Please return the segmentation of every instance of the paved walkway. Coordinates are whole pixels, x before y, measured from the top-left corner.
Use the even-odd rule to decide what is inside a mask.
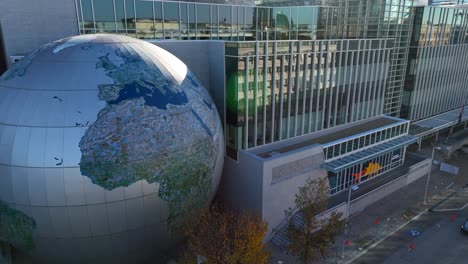
[[[429,201],[426,205],[422,203],[426,181],[426,176],[398,191],[397,191],[367,208],[363,214],[353,217],[351,221],[355,224],[351,227],[351,234],[348,238],[351,244],[346,247],[344,260],[337,261],[330,258],[322,262],[325,263],[347,263],[359,255],[363,251],[370,247],[378,241],[386,237],[405,225],[410,220],[422,212],[430,208],[430,206],[443,200],[452,193],[452,189],[445,189],[449,184],[450,179],[443,177],[435,177],[430,186],[430,190],[432,190]],[[340,240],[337,244],[341,250]],[[337,256],[342,256],[340,252]],[[375,220],[378,219],[378,224]]]
[[[455,192],[450,195],[450,199],[445,200],[440,203],[433,206],[430,210],[435,212],[452,211],[457,211],[465,209],[468,205],[467,203],[468,199],[468,187],[464,187],[466,188],[457,188]]]
[[[431,177],[428,191],[429,203],[424,206],[423,201],[427,177],[423,177],[403,188],[391,194],[366,208],[366,210],[350,217],[349,245],[345,246],[344,258],[341,258],[342,252],[343,238],[338,238],[335,246],[330,249],[329,257],[318,263],[347,263],[349,262],[367,248],[395,231],[409,220],[418,214],[438,204],[448,196],[453,194],[468,182],[468,175],[463,175],[463,172],[468,172],[468,164],[464,164],[468,158],[468,154],[460,154],[458,157],[450,161],[450,163],[462,167],[459,175],[452,175],[438,170],[438,166],[433,166],[433,171]],[[270,263],[298,263],[295,258],[287,254],[275,245],[270,245],[272,252]],[[419,154],[430,156],[431,147],[426,145]],[[436,152],[435,158],[440,160],[442,156]]]
[[[456,217],[451,220],[453,212],[433,212],[424,214],[416,220],[413,221],[404,228],[387,239],[352,263],[353,264],[382,263],[380,264],[425,264],[429,263],[452,264],[463,264],[467,263],[468,256],[466,235],[460,232],[460,225],[468,215],[468,209],[457,212]],[[416,236],[408,235],[413,230],[419,230],[420,235]],[[408,250],[411,245],[413,249]]]

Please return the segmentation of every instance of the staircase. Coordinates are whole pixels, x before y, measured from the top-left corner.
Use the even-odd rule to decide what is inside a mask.
[[[278,227],[272,239],[271,238],[271,242],[281,248],[286,248],[289,243],[289,239],[287,234],[290,218],[295,227],[300,227],[304,225],[304,222],[303,215],[302,211],[296,211],[292,216],[285,219]]]

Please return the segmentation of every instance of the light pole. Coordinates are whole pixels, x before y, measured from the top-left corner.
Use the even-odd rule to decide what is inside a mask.
[[[436,146],[435,145],[432,149],[431,159],[431,163],[430,163],[428,175],[426,185],[424,196],[424,199],[423,204],[426,205],[427,195],[428,188],[431,174],[432,166],[434,157],[435,149],[440,150],[443,148]]]
[[[342,247],[342,251],[341,258],[344,258],[344,254],[346,241],[347,235],[348,225],[349,213],[350,209],[350,205],[351,195],[352,191],[355,191],[359,189],[359,186],[357,185],[351,185],[348,189],[348,196],[346,212],[345,217],[345,223],[344,230]]]

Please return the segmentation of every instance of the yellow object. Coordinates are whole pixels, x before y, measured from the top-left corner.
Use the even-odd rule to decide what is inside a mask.
[[[368,166],[365,169],[364,175],[368,175],[373,173],[377,173],[378,171],[381,167],[378,163],[376,163],[370,162]]]

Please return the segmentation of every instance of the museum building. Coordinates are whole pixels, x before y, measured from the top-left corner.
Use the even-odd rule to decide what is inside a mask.
[[[123,35],[145,40],[174,54],[190,68],[210,93],[216,105],[224,129],[225,149],[224,168],[219,192],[225,200],[236,208],[258,211],[269,224],[269,237],[274,235],[273,230],[284,224],[284,210],[293,206],[295,192],[311,177],[328,177],[331,198],[338,197],[329,210],[343,210],[350,186],[363,186],[380,177],[386,184],[410,170],[413,176],[407,178],[406,185],[427,173],[428,161],[417,157],[407,157],[406,147],[429,136],[468,120],[468,109],[461,108],[468,103],[468,90],[464,86],[466,75],[467,12],[462,1],[452,6],[420,6],[411,0],[246,1],[218,3],[124,0],[75,0],[71,1],[54,1],[56,6],[47,17],[38,17],[46,8],[21,7],[20,13],[30,14],[30,18],[7,16],[0,20],[4,41],[4,57],[9,59],[28,54],[48,42],[67,36],[106,33]],[[35,25],[25,28],[23,20],[46,20],[51,27],[47,30]],[[22,6],[9,1],[1,11]],[[363,192],[370,193],[375,189],[370,184]],[[53,26],[54,22],[61,22],[60,28]]]

